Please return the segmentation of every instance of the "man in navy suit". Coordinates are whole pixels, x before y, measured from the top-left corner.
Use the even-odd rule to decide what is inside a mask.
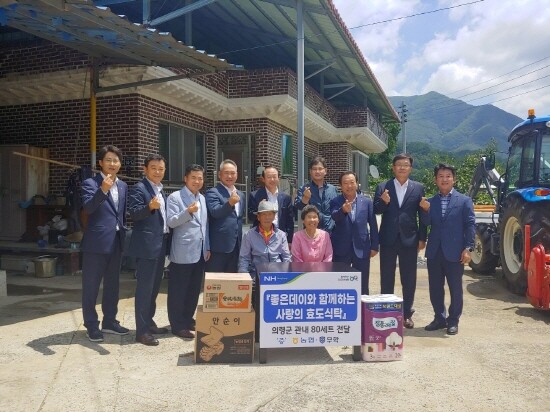
[[[233,161],[228,159],[221,162],[218,175],[220,181],[215,187],[208,190],[205,196],[208,212],[211,255],[206,268],[210,272],[224,272],[233,273],[237,272],[240,248],[242,237],[242,221],[245,211],[244,193],[234,187],[237,180],[237,164]]]
[[[374,210],[376,214],[382,214],[382,219],[380,229],[380,260],[381,294],[393,294],[395,285],[396,260],[399,259],[399,268],[404,304],[404,327],[409,328],[415,327],[412,318],[414,311],[413,306],[416,287],[417,271],[417,259],[418,251],[424,249],[427,230],[423,223],[418,224],[422,210],[419,204],[426,193],[422,184],[409,179],[413,164],[413,158],[407,154],[399,154],[393,158],[393,171],[395,178],[379,184],[377,188],[374,200]]]
[[[347,263],[361,272],[361,294],[369,295],[369,281],[370,259],[378,254],[379,244],[378,229],[372,201],[358,192],[357,178],[354,172],[349,171],[341,174],[339,180],[342,193],[330,202],[331,216],[335,223],[331,238],[333,249],[333,262],[342,262]]]
[[[287,241],[290,248],[294,231],[294,210],[291,198],[289,195],[278,190],[279,180],[279,171],[273,166],[267,166],[262,173],[262,177],[266,186],[253,192],[249,195],[248,208],[248,216],[254,227],[258,225],[258,221],[257,216],[258,206],[262,200],[266,200],[276,205],[278,212],[273,223],[279,229],[285,232],[287,237]]]
[[[82,184],[82,202],[83,208],[88,217],[81,245],[83,255],[82,268],[82,306],[84,322],[89,340],[95,342],[103,342],[103,333],[109,333],[121,335],[126,335],[130,331],[121,325],[116,319],[119,296],[119,280],[122,252],[126,228],[126,210],[127,184],[123,182],[116,176],[121,166],[122,155],[119,149],[111,145],[103,147],[98,153],[98,158],[101,172],[94,177],[85,180]],[[103,285],[102,309],[103,313],[102,330],[99,329],[98,315],[95,308],[100,285],[103,278]]]
[[[167,329],[158,327],[153,319],[156,309],[156,299],[158,295],[164,268],[165,259],[170,232],[167,222],[166,196],[163,190],[162,180],[166,170],[164,157],[154,153],[146,158],[144,164],[144,169],[145,178],[132,187],[129,194],[128,210],[134,224],[129,247],[128,255],[136,258],[136,280],[135,303],[136,331],[136,341],[148,346],[156,346],[160,342],[152,335],[167,333]]]
[[[462,278],[464,270],[464,266],[470,262],[474,245],[475,229],[475,218],[472,199],[460,193],[453,188],[456,177],[456,169],[449,165],[440,163],[434,169],[434,174],[439,193],[428,200],[422,199],[421,206],[424,210],[422,216],[424,223],[431,226],[426,252],[429,282],[430,299],[435,313],[433,321],[424,328],[429,331],[447,328],[447,334],[454,335],[458,333],[458,325],[463,307],[463,297]],[[445,292],[443,287],[447,279],[451,299],[447,317],[444,299]]]

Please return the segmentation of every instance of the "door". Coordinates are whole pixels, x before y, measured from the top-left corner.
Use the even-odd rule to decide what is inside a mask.
[[[48,158],[48,149],[33,148],[27,145],[1,145],[0,150],[0,240],[19,240],[26,231],[26,206],[35,194],[48,196],[49,164],[43,161],[15,155],[13,152],[28,154],[40,158]]]
[[[224,160],[229,159],[234,161],[237,165],[238,176],[237,183],[237,188],[247,193],[249,190],[249,183],[252,176],[251,173],[251,158],[250,154],[251,148],[251,135],[223,135],[218,137],[218,166]]]

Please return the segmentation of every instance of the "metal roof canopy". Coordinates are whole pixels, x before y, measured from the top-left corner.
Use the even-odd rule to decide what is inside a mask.
[[[296,39],[297,21],[296,0],[200,0],[192,2],[185,0],[158,1],[154,0],[102,0],[102,4],[109,4],[113,10],[126,14],[134,21],[141,21],[145,16],[140,6],[148,4],[149,9],[146,20],[160,28],[171,32],[178,38],[185,38],[185,30],[189,29],[181,16],[192,11],[193,44],[240,63],[249,69],[285,66],[297,70],[296,61],[297,52]],[[303,0],[305,39],[305,73],[308,84],[338,107],[369,107],[386,119],[399,120],[398,116],[382,89],[338,13],[331,0]],[[343,89],[327,97],[324,96],[324,90],[337,85]],[[319,70],[322,64],[328,65]]]
[[[207,72],[221,71],[234,67],[225,61],[190,47],[175,39],[171,34],[130,22],[126,17],[113,14],[109,8],[95,6],[92,0],[0,0],[0,25],[9,26],[36,36],[80,51],[107,64],[124,64],[171,67],[198,69]]]

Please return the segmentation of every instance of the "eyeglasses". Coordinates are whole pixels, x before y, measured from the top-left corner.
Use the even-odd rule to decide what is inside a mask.
[[[410,168],[411,166],[410,164],[406,164],[396,163],[394,166],[397,168],[402,168],[407,169],[405,168]]]
[[[112,164],[116,164],[115,165],[120,163],[120,161],[119,159],[109,158],[105,158],[104,157],[103,162]]]

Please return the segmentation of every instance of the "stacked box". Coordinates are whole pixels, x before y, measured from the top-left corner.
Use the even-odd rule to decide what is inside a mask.
[[[248,273],[213,273],[207,272],[205,275],[203,299],[203,308],[204,312],[251,312],[252,290],[252,279]]]
[[[252,308],[252,279],[248,273],[205,273],[203,296],[203,305],[198,307],[195,328],[195,363],[252,363],[254,356],[255,328],[255,313]]]
[[[363,295],[361,300],[362,304],[362,344],[361,348],[363,360],[368,361],[386,361],[401,360],[403,356],[403,299],[393,294],[383,294],[381,295]]]
[[[255,312],[204,312],[203,307],[199,306],[197,312],[195,331],[195,363],[252,363],[254,356],[255,328]]]

